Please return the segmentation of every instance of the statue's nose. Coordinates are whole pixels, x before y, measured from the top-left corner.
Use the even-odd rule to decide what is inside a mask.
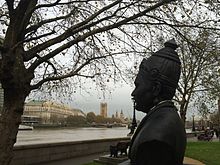
[[[132,98],[134,97],[134,91],[136,90],[133,90],[131,94]]]

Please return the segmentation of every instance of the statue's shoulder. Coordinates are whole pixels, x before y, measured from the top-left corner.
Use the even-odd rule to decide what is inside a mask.
[[[178,130],[181,123],[180,119],[177,113],[174,108],[175,107],[162,107],[158,109],[152,114],[151,114],[142,126],[138,136],[140,144],[141,143],[145,143],[143,142],[151,141],[155,140],[164,142],[168,143],[172,143],[172,139],[176,136],[176,131],[174,130]],[[169,137],[168,139],[166,138]]]

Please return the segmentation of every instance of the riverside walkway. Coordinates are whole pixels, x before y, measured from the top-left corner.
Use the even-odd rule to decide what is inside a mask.
[[[69,159],[54,161],[46,163],[41,163],[41,165],[62,165],[60,164],[65,165],[82,165],[88,163],[93,162],[93,160],[98,158],[103,155],[107,155],[109,153],[97,153],[99,154],[95,154],[79,157],[77,157]],[[185,157],[184,160],[184,165],[205,165],[205,164],[197,160],[187,157]],[[191,137],[193,138],[189,138],[186,140],[191,141],[197,141],[197,138],[195,137]],[[218,141],[218,139],[216,138],[214,139],[212,140],[214,141]]]
[[[96,154],[80,157],[79,157],[68,159],[56,161],[51,162],[47,163],[41,163],[41,165],[82,165],[88,163],[93,162],[93,160],[98,158],[98,157],[103,155],[103,153],[99,153],[101,154]],[[185,157],[184,160],[184,165],[206,165],[201,162],[197,160],[191,158]]]
[[[14,147],[15,155],[13,161],[14,165],[26,164],[53,165],[83,165],[87,163],[93,162],[94,159],[98,159],[101,156],[105,155],[108,157],[109,150],[107,149],[110,145],[122,140],[128,140],[124,137],[122,138],[114,138],[90,140],[74,141],[61,142],[53,143],[40,144],[24,145],[19,145]],[[185,158],[184,163],[186,165],[203,165],[202,163],[196,160],[189,158]],[[193,136],[187,138],[187,141],[197,141],[197,138]],[[216,137],[211,141],[220,141]]]

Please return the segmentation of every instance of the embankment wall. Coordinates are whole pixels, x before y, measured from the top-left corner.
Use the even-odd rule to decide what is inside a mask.
[[[91,140],[81,141],[67,142],[53,143],[41,144],[25,145],[15,146],[14,149],[14,157],[11,164],[14,165],[19,165],[38,164],[43,162],[47,162],[56,160],[65,159],[92,154],[105,152],[109,151],[109,146],[111,145],[115,145],[120,141],[122,141],[129,140],[129,136],[124,138],[115,138],[109,139]]]

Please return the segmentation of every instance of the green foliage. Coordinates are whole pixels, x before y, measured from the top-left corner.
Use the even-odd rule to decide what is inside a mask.
[[[196,159],[206,164],[207,165],[219,165],[220,159],[219,154],[220,156],[220,142],[188,142],[187,145],[185,156]]]
[[[100,115],[97,115],[95,119],[95,122],[98,123],[105,123],[105,121],[106,121],[104,117]]]
[[[98,123],[102,123],[100,124],[105,123],[121,123],[121,120],[117,118],[106,118],[100,115],[95,115],[95,114],[94,112],[91,112],[87,113],[86,119],[88,123],[94,123],[92,122]]]
[[[87,114],[86,118],[87,122],[91,123],[96,121],[95,120],[96,116],[94,112],[91,112],[87,113]]]
[[[210,115],[210,120],[213,124],[215,126],[219,126],[220,120],[220,116],[218,112],[216,112]]]
[[[68,116],[66,120],[67,124],[67,125],[74,126],[85,126],[87,124],[86,119],[85,117],[81,116]]]
[[[121,120],[117,118],[106,118],[100,115],[97,115],[95,118],[95,123],[112,123],[116,122],[117,123],[121,123]]]
[[[59,118],[58,116],[54,115],[51,116],[51,121],[52,119],[53,124],[61,124],[66,126],[75,127],[86,127],[92,124],[93,123],[101,124],[105,124],[110,123],[110,124],[115,123],[121,123],[121,120],[117,118],[106,118],[100,115],[98,115],[96,116],[94,112],[90,112],[85,116],[87,117],[81,116],[68,116],[68,117],[64,119],[65,118]]]

